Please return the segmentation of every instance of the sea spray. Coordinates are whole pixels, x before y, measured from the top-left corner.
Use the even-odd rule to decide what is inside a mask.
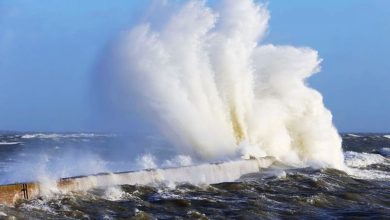
[[[142,23],[122,33],[115,49],[115,62],[110,61],[112,68],[102,79],[111,100],[119,100],[121,107],[128,109],[140,108],[142,112],[181,153],[208,160],[235,157],[244,154],[248,156],[272,156],[286,163],[302,165],[325,166],[343,169],[344,165],[340,138],[332,123],[332,115],[324,106],[321,94],[306,85],[306,79],[320,70],[317,52],[309,48],[299,48],[288,46],[262,45],[261,40],[267,32],[269,13],[263,5],[259,5],[250,0],[223,0],[217,7],[212,9],[207,6],[205,1],[189,1],[172,12],[163,24]]]

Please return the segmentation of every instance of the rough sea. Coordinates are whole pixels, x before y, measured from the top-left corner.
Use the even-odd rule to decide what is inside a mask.
[[[276,164],[257,173],[245,175],[236,181],[213,184],[192,185],[187,183],[173,184],[163,183],[144,186],[121,185],[68,194],[54,194],[18,203],[14,207],[0,206],[0,219],[214,219],[386,219],[390,219],[390,134],[363,134],[342,134],[345,162],[349,168],[348,172],[333,169],[297,168]],[[183,165],[182,161],[172,160],[173,151],[161,139],[151,136],[141,139],[136,136],[115,134],[65,133],[60,134],[46,133],[6,133],[0,134],[0,184],[28,181],[54,179],[65,177],[111,171],[115,172],[171,165]],[[196,160],[185,162],[196,164]]]

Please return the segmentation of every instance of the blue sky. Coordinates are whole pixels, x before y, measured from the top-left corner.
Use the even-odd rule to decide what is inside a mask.
[[[93,104],[96,94],[91,93],[91,83],[96,66],[109,43],[122,31],[145,18],[144,13],[148,8],[151,1],[101,0],[97,1],[23,0],[0,0],[0,130],[59,131],[67,131],[100,130],[93,121],[94,109]],[[265,41],[269,43],[312,47],[318,50],[323,59],[322,72],[310,79],[309,84],[323,93],[325,103],[333,112],[335,124],[340,131],[389,132],[390,128],[390,46],[390,0],[335,0],[323,1],[301,0],[290,1],[280,0],[268,0],[268,7],[271,13],[270,30]]]

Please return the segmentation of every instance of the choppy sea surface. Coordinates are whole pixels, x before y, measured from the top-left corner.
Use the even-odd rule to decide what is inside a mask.
[[[216,184],[193,185],[184,183],[171,185],[164,183],[145,186],[137,186],[125,185],[93,189],[89,191],[69,194],[55,194],[19,203],[12,207],[0,206],[0,219],[130,219],[303,219],[332,219],[345,218],[390,219],[390,134],[357,134],[342,134],[345,162],[349,168],[348,172],[331,169],[297,168],[275,165],[261,170],[261,172],[245,175],[236,181]],[[140,139],[136,136],[111,134],[69,133],[58,134],[48,133],[2,133],[0,137],[0,184],[56,178],[110,171],[118,171],[133,170],[156,166],[172,165],[183,165],[182,161],[172,158],[173,153],[167,144],[160,139],[152,136]],[[186,159],[184,165],[197,162]]]

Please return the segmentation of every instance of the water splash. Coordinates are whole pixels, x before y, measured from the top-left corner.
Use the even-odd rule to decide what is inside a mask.
[[[250,0],[225,0],[215,9],[210,9],[204,1],[190,1],[173,11],[160,27],[151,23],[142,23],[123,33],[116,49],[112,70],[103,81],[107,82],[107,88],[112,100],[117,100],[126,109],[140,108],[143,113],[165,136],[182,153],[206,159],[222,158],[239,156],[244,153],[253,156],[273,156],[282,161],[288,163],[344,168],[341,146],[341,139],[333,125],[331,113],[324,107],[321,94],[307,86],[305,79],[319,71],[320,60],[315,50],[288,46],[262,45],[261,40],[267,32],[269,13],[263,5],[259,5]]]

